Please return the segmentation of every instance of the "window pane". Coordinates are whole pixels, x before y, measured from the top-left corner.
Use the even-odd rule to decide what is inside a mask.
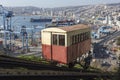
[[[89,38],[89,32],[86,32],[86,36],[88,40]]]
[[[79,41],[79,35],[77,33],[77,44]]]
[[[75,35],[75,43],[79,42],[77,40],[77,35]]]
[[[63,35],[59,35],[59,45],[60,45],[64,46],[65,44],[65,36]]]
[[[86,33],[84,33],[84,40],[86,40]]]
[[[78,42],[80,42],[80,34],[78,34]]]
[[[53,39],[53,44],[56,45],[57,45],[57,35],[55,34],[53,34],[52,39],[53,37],[52,41]]]
[[[81,42],[81,34],[79,34],[79,42]]]
[[[75,42],[75,36],[73,34],[72,39],[72,44],[76,43]]]
[[[88,36],[87,37],[87,32],[85,32],[85,40],[89,39],[87,38]]]
[[[83,41],[83,33],[81,33],[81,41]]]
[[[83,42],[85,39],[85,33],[83,33]]]
[[[92,33],[88,32],[88,40],[90,38],[91,34]]]

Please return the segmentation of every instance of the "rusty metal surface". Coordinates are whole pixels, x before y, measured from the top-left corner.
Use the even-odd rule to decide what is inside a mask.
[[[34,79],[35,78],[40,78],[38,79],[46,78],[44,79],[48,78],[48,79],[49,80],[49,78],[58,78],[57,80],[60,78],[66,79],[70,79],[73,78],[77,79],[84,78],[82,79],[87,78],[91,79],[90,78],[92,79],[93,78],[111,78],[115,76],[116,75],[114,75],[107,73],[102,74],[104,73],[98,73],[88,72],[90,73],[86,72],[78,72],[70,71],[72,72],[63,71],[59,71],[45,70],[41,71],[39,70],[35,71],[37,70],[26,70],[24,71],[20,70],[22,71],[18,70],[13,70],[7,69],[9,70],[4,70],[4,73],[0,68],[0,78],[3,77],[14,77],[12,76],[19,78],[17,77],[22,77],[27,78],[28,76]]]

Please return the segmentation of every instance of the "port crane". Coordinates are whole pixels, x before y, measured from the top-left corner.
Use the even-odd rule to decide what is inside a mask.
[[[11,45],[11,32],[12,32],[11,28],[11,24],[13,13],[12,11],[9,11],[5,9],[1,4],[0,6],[0,14],[3,18],[3,26],[2,33],[4,33],[4,48],[7,48],[7,35],[9,35],[10,39],[10,47]]]
[[[14,35],[15,31],[14,33],[11,27],[13,27],[11,25],[12,21],[13,13],[12,11],[9,11],[6,9],[1,5],[0,6],[0,16],[2,16],[3,27],[4,28],[0,30],[0,33],[4,34],[3,38],[4,36],[4,48],[9,48],[11,51],[12,43],[11,45],[12,40],[11,42],[12,32]],[[25,50],[25,49],[28,50],[28,35],[26,29],[27,31],[27,27],[25,26],[21,26],[21,29],[20,33],[22,41],[22,49]],[[7,37],[9,37],[9,47],[6,45],[8,45],[7,40],[8,40]],[[32,31],[32,38],[33,36],[33,30]],[[34,29],[35,28],[30,28],[33,29]],[[33,37],[32,40],[33,42]],[[25,44],[26,42],[26,46]]]
[[[6,10],[1,4],[0,7],[0,14],[3,18],[3,28],[1,32],[4,34],[4,48],[9,48],[11,50],[12,45],[11,42],[11,36],[12,38],[11,34],[13,33],[11,26],[13,14],[13,12],[11,11]],[[25,27],[23,26],[22,25],[21,34],[22,38],[23,50],[24,48],[24,40],[26,40],[26,46],[28,50],[28,43],[27,36],[26,29],[22,29]],[[9,43],[9,47],[6,45],[8,45],[7,42],[7,35],[9,38],[10,42]]]

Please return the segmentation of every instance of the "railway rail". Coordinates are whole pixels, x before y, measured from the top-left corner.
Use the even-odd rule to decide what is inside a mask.
[[[69,69],[71,68],[66,67],[62,66],[64,67],[60,67],[55,65],[42,63],[42,62],[31,61],[18,58],[8,56],[4,55],[0,55],[0,65],[1,63],[0,67],[8,68],[21,67],[33,70],[46,70],[61,71],[70,71],[83,72],[83,71],[90,72],[90,71],[81,69],[73,68]],[[97,71],[91,71],[93,72],[99,72]]]
[[[94,78],[102,78],[104,80],[110,79],[115,76],[113,75],[111,75],[107,73],[98,73],[88,72],[90,73],[86,72],[76,72],[70,71],[72,72],[64,71],[58,71],[46,70],[40,71],[42,70],[38,71],[40,70],[35,71],[37,70],[27,70],[23,71],[23,70],[21,71],[17,70],[19,71],[15,70],[16,71],[12,70],[7,70],[5,71],[4,69],[4,73],[3,71],[2,73],[0,69],[0,78],[3,78],[4,76],[5,80],[6,80],[10,78],[10,79],[15,80],[17,79],[18,80],[20,79],[21,80],[21,78],[27,80],[27,79],[30,80],[34,80],[32,79],[37,80],[42,79],[46,80],[50,79],[48,80],[55,80],[53,79],[58,80],[75,80],[79,79],[77,80],[81,79],[90,80],[94,80]]]
[[[76,80],[81,78],[84,79],[85,77],[85,79],[89,78],[87,79],[100,78],[98,77],[103,78],[109,78],[109,79],[113,77],[115,75],[112,75],[108,73],[103,73],[96,71],[87,71],[86,69],[86,71],[79,69],[71,69],[63,67],[59,67],[51,65],[39,63],[37,62],[25,60],[16,58],[3,55],[0,55],[0,67],[8,68],[13,67],[20,67],[27,68],[27,70],[12,70],[14,69],[6,70],[1,70],[0,68],[0,78],[3,78],[4,76],[5,80],[6,80],[10,78],[13,80],[15,79],[15,80],[17,79],[18,80],[22,77],[23,78],[31,80],[31,78],[37,80],[42,79],[46,80],[45,79],[47,80],[48,78],[52,80],[56,79],[58,79],[56,80],[61,79],[61,77],[65,79],[65,80],[76,79]]]
[[[0,61],[1,65],[0,66],[5,68],[12,67],[21,67],[34,70],[67,70],[67,68],[60,68],[56,66],[48,64],[45,64],[41,62],[38,62],[26,60],[13,57],[2,55],[0,57]],[[72,69],[71,68],[71,70],[72,70]]]
[[[108,41],[113,39],[120,35],[120,31],[116,31],[110,35],[105,37],[104,40],[100,41],[99,44],[102,45],[103,45],[108,42]]]

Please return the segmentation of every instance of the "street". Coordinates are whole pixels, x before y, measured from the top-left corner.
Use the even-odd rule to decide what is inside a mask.
[[[106,71],[112,71],[116,69],[118,67],[119,67],[118,61],[118,57],[117,54],[113,53],[115,52],[110,51],[110,49],[108,49],[114,45],[111,44],[110,46],[109,42],[114,39],[118,36],[120,35],[120,31],[116,31],[111,34],[107,36],[102,38],[103,39],[100,39],[98,43],[97,40],[94,44],[93,42],[93,59],[92,66],[97,67],[95,68],[100,68]]]

